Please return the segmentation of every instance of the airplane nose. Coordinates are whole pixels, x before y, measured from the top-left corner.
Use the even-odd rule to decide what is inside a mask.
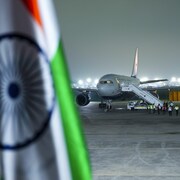
[[[101,94],[102,91],[103,93],[104,88],[99,82],[97,85],[98,92]]]
[[[109,85],[101,84],[97,84],[97,88],[100,95],[103,96],[109,96],[113,95],[114,89],[112,85],[112,87]]]

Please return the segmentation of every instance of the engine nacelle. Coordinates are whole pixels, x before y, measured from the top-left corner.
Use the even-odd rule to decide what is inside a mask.
[[[77,95],[76,99],[76,103],[80,106],[85,106],[90,103],[90,99],[87,93],[81,93]]]

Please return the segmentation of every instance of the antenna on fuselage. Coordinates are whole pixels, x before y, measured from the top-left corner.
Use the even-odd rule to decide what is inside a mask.
[[[134,62],[133,66],[133,70],[132,71],[131,77],[135,77],[136,79],[138,68],[138,49],[137,47],[135,54]]]

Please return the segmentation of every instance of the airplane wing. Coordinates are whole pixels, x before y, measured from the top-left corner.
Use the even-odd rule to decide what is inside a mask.
[[[168,79],[157,79],[159,80],[155,80],[141,81],[140,84],[142,84],[154,83],[159,82],[168,81]]]
[[[170,85],[172,86],[168,85],[163,85],[165,86],[153,86],[141,87],[141,89],[149,91],[163,90],[170,90],[168,91],[173,90],[179,90],[180,86],[176,86]]]
[[[71,88],[74,90],[75,94],[84,93],[94,93],[98,95],[99,96],[97,88]]]

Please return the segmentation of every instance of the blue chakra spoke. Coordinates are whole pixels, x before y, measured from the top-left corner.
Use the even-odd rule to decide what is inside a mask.
[[[34,64],[34,68],[27,70],[29,69],[25,69],[23,73],[25,79],[27,80],[31,79],[31,81],[35,79],[33,78],[37,78],[42,76],[41,72],[40,74],[41,69],[38,67],[40,65],[36,63]]]
[[[51,74],[49,68],[49,62],[46,57],[44,53],[37,44],[37,43],[28,37],[18,34],[8,34],[0,36],[0,149],[8,149],[15,150],[19,148],[22,148],[37,140],[47,127],[54,107],[54,96],[53,85],[47,81],[51,81]],[[51,86],[52,90],[47,92],[46,87],[49,89],[49,86]],[[10,139],[6,137],[11,137]]]

